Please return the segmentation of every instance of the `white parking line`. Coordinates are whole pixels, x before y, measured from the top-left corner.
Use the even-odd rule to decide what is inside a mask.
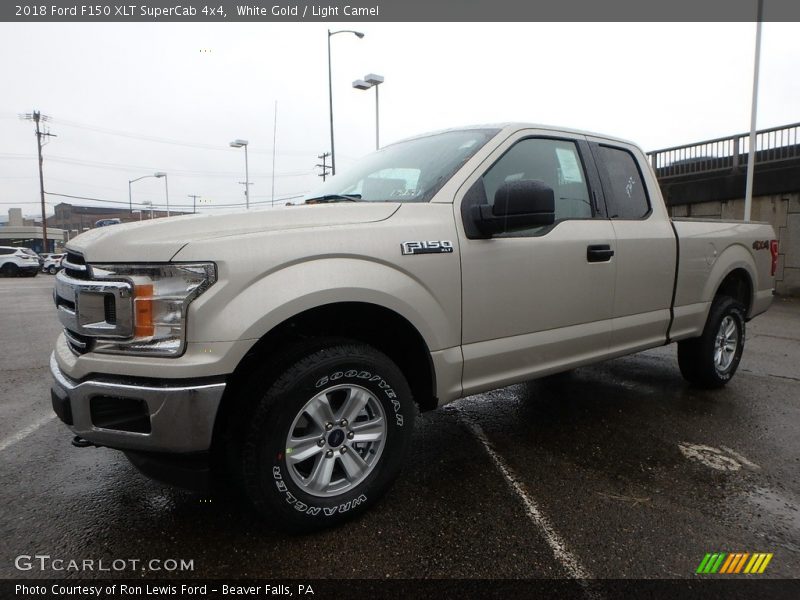
[[[19,431],[13,435],[0,442],[0,451],[3,451],[26,437],[37,430],[55,417],[54,413],[43,417],[27,427]]]
[[[580,581],[586,588],[585,580],[594,578],[567,548],[565,543],[536,503],[526,492],[520,479],[493,447],[491,443],[479,424],[462,409],[455,405],[451,405],[452,409],[458,412],[459,418],[480,442],[508,484],[524,504],[528,517],[540,531],[558,561],[571,576]]]

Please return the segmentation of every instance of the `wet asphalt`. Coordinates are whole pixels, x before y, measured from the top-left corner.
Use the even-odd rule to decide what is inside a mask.
[[[691,388],[680,378],[674,345],[580,369],[568,374],[475,396],[417,418],[411,457],[399,480],[379,505],[360,519],[337,529],[300,537],[277,533],[261,526],[249,508],[225,490],[210,496],[163,487],[139,474],[120,453],[106,449],[75,449],[65,426],[50,416],[48,354],[59,330],[51,300],[52,276],[40,275],[33,279],[0,279],[0,578],[91,578],[98,573],[16,569],[16,556],[40,554],[66,559],[193,560],[192,572],[134,571],[118,573],[125,577],[367,578],[496,578],[571,577],[570,558],[593,578],[690,578],[707,552],[769,552],[775,554],[763,577],[800,577],[800,302],[777,298],[771,311],[748,324],[748,340],[738,374],[724,390],[708,392]],[[504,466],[505,473],[487,449],[486,442]],[[553,548],[554,535],[564,551]]]

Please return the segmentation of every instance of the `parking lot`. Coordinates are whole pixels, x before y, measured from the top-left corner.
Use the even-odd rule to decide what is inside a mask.
[[[52,277],[42,274],[33,279],[0,279],[0,335],[2,355],[0,378],[0,530],[4,533],[0,559],[1,578],[62,577],[64,572],[17,570],[15,557],[40,553],[67,559],[192,559],[194,568],[180,577],[327,578],[530,578],[535,577],[690,578],[707,552],[775,553],[763,577],[797,577],[800,563],[800,302],[778,298],[770,311],[749,324],[747,344],[738,374],[727,388],[712,393],[689,388],[680,376],[673,345],[579,370],[570,374],[471,397],[418,418],[410,460],[397,483],[376,509],[342,528],[302,537],[281,535],[259,525],[251,511],[231,494],[202,495],[164,487],[141,476],[119,452],[71,447],[69,430],[51,414],[47,360],[59,328],[51,300]],[[157,578],[169,573],[143,573]]]

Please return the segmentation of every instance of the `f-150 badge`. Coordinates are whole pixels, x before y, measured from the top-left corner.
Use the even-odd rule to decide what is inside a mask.
[[[401,243],[401,251],[403,255],[427,254],[440,253],[451,253],[455,250],[451,241],[437,241],[409,241]]]

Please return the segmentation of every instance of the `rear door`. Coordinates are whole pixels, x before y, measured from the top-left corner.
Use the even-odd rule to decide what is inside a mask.
[[[620,355],[665,343],[670,317],[670,310],[677,266],[677,249],[675,235],[658,188],[658,184],[642,152],[632,145],[595,138],[589,138],[600,176],[608,214],[614,229],[617,261],[615,293],[612,315],[611,354]]]
[[[462,264],[463,345],[464,365],[463,382],[465,395],[532,377],[537,374],[556,371],[581,361],[589,363],[608,352],[616,266],[614,229],[594,195],[600,184],[584,136],[561,134],[540,130],[523,130],[510,135],[461,186],[455,204]],[[554,189],[556,221],[553,225],[500,233],[489,239],[477,239],[468,234],[471,205],[493,203],[495,191],[505,182],[525,179],[541,180]]]

